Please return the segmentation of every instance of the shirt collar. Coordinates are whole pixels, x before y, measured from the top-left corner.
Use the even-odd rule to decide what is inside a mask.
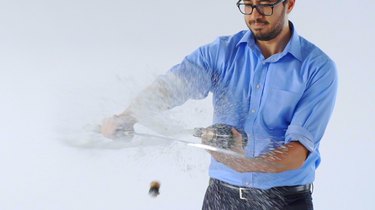
[[[293,23],[289,21],[290,26],[292,33],[291,39],[289,41],[287,45],[281,54],[285,55],[285,54],[289,53],[293,55],[296,58],[301,61],[302,59],[302,50],[299,36],[297,32],[294,27]],[[237,44],[237,46],[243,43],[247,43],[247,45],[252,49],[254,49],[259,48],[256,45],[254,37],[251,31],[252,30],[248,30],[243,36]]]

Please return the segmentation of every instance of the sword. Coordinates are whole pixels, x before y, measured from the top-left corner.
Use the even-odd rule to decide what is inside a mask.
[[[199,143],[195,143],[180,139],[169,137],[151,134],[136,132],[124,132],[125,135],[131,135],[149,138],[153,138],[170,141],[179,143],[188,146],[211,151],[218,152],[229,155],[237,157],[244,157],[244,155],[238,153],[231,150],[220,148],[205,144]]]

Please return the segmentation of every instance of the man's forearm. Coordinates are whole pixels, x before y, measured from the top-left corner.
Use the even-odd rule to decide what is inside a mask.
[[[167,110],[169,106],[168,107],[169,95],[170,95],[167,90],[163,85],[163,84],[159,82],[156,82],[151,85],[145,89],[132,101],[128,107],[124,112],[125,113],[130,113],[133,115],[141,115],[144,113],[150,113],[161,112]]]
[[[218,161],[239,172],[255,172],[276,173],[296,169],[302,166],[308,154],[308,150],[299,142],[291,142],[278,148],[258,157],[252,158],[248,158],[242,157],[240,158],[216,153],[212,153],[213,157]]]
[[[260,172],[272,172],[276,173],[296,169],[302,166],[308,155],[308,151],[302,144],[297,141],[295,141],[287,144],[269,152],[255,159],[255,160],[260,166],[266,170]]]

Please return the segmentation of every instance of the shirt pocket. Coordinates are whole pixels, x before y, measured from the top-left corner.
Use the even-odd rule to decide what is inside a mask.
[[[280,89],[274,88],[270,88],[265,92],[263,100],[261,103],[260,117],[260,121],[263,126],[262,127],[267,130],[270,134],[273,132],[278,133],[282,130],[286,130],[290,123],[293,117],[294,112],[301,97],[302,93]]]

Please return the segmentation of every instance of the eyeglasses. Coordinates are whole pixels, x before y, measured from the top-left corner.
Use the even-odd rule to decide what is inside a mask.
[[[237,3],[237,6],[242,14],[247,15],[251,15],[253,12],[254,8],[256,8],[257,12],[265,16],[271,16],[273,13],[273,8],[279,4],[285,1],[286,0],[279,0],[276,2],[272,4],[262,4],[252,5],[251,3],[247,3],[241,2],[243,0],[239,0]]]

